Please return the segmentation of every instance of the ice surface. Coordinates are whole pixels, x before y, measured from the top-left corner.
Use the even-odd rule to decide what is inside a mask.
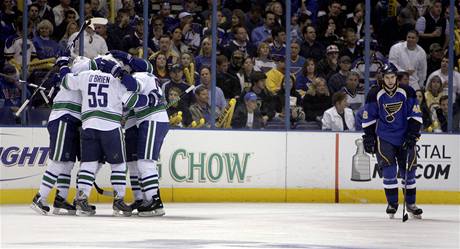
[[[433,249],[452,248],[460,248],[459,240],[460,234],[460,205],[419,205],[424,209],[423,220],[409,220],[405,223],[401,222],[401,206],[396,215],[396,219],[390,220],[385,213],[386,206],[382,204],[287,204],[257,203],[202,203],[198,204],[184,203],[165,203],[166,217],[111,217],[111,206],[107,204],[98,204],[96,217],[56,216],[40,216],[27,206],[0,206],[1,220],[1,248],[160,248],[164,249],[213,248],[297,248],[320,249],[365,248],[429,248]]]

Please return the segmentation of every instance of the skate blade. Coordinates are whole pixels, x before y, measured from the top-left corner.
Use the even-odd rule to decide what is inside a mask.
[[[150,217],[159,216],[163,216],[165,215],[165,211],[162,209],[157,209],[153,211],[139,212],[138,211],[138,216],[143,217]]]
[[[91,216],[95,215],[95,212],[89,212],[81,210],[76,210],[76,215],[79,216],[88,217],[86,216]]]
[[[70,210],[58,208],[54,208],[53,210],[53,214],[56,215],[72,215],[70,216],[76,215],[76,210]]]
[[[388,214],[389,218],[390,219],[394,219],[395,214]]]
[[[126,212],[119,210],[113,210],[113,215],[117,217],[130,217],[132,214],[132,212]]]
[[[417,215],[410,213],[409,214],[410,218],[413,219],[422,219],[422,216],[421,215]]]
[[[32,203],[30,207],[37,213],[41,215],[47,215],[48,213],[47,211],[43,210],[34,203]]]

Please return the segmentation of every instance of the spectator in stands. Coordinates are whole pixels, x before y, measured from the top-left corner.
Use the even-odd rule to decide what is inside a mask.
[[[432,118],[433,122],[437,122],[437,127],[435,127],[435,132],[447,132],[448,124],[448,96],[445,95],[440,98],[440,106],[436,108],[435,107],[432,113]]]
[[[303,34],[304,42],[301,46],[301,51],[300,53],[303,57],[308,58],[312,58],[316,60],[314,61],[318,61],[323,58],[326,51],[325,47],[320,43],[317,40],[316,30],[315,27],[311,26],[307,26],[302,30]]]
[[[296,83],[296,89],[300,92],[303,97],[308,89],[309,89],[309,85],[315,80],[318,75],[316,71],[316,64],[314,59],[312,58],[307,58],[305,63],[302,68],[301,75],[297,78]]]
[[[350,57],[346,56],[342,56],[339,60],[339,71],[331,76],[328,81],[328,88],[331,94],[335,94],[333,93],[340,91],[344,86],[345,88],[347,76],[350,71],[351,67],[351,61]]]
[[[182,12],[177,16],[180,20],[180,22],[179,26],[182,30],[183,38],[184,42],[189,46],[192,51],[196,51],[199,47],[201,42],[201,25],[198,24],[193,22],[193,17],[191,13],[186,12]]]
[[[33,27],[32,29],[34,34],[36,34],[38,29],[37,28],[38,23],[42,20],[41,19],[39,15],[39,8],[37,4],[32,4],[29,6],[28,13],[29,14],[28,16],[29,20]]]
[[[154,58],[153,56],[153,62],[152,62],[154,69],[154,75],[158,77],[161,87],[165,82],[169,81],[169,69],[167,66],[167,62],[166,55],[162,53],[158,53]]]
[[[191,114],[192,118],[192,120],[197,122],[198,123],[200,119],[204,119],[205,121],[205,127],[210,127],[211,119],[211,107],[209,103],[210,96],[209,98],[209,96],[208,89],[204,87],[199,87],[194,90],[196,102],[190,106],[189,110]]]
[[[406,41],[400,42],[396,44],[391,47],[389,57],[389,61],[397,66],[401,70],[408,72],[410,76],[410,80],[409,85],[416,90],[417,90],[424,86],[424,83],[426,79],[427,64],[426,54],[422,47],[417,45],[418,39],[418,31],[412,30],[407,33]]]
[[[55,18],[52,7],[49,5],[47,0],[37,0],[35,2],[39,8],[39,15],[41,20],[46,19],[50,21],[53,25],[54,26],[56,26],[55,22]]]
[[[211,65],[211,58],[212,46],[212,42],[211,37],[207,37],[203,39],[201,44],[201,48],[198,56],[195,57],[196,67],[199,70],[204,66],[210,67]]]
[[[84,14],[83,16],[87,19],[93,18],[94,17],[92,11],[91,4],[90,0],[86,0],[84,3]]]
[[[67,10],[66,12],[65,10],[65,17],[63,21],[62,21],[60,25],[56,26],[56,28],[53,33],[53,38],[56,40],[61,40],[64,35],[65,32],[69,23],[74,22],[76,22],[76,16],[75,12],[71,10]]]
[[[258,96],[253,92],[247,92],[244,97],[244,104],[238,105],[235,109],[232,119],[231,125],[233,129],[258,129],[263,128],[264,124],[264,120],[260,111],[257,104]]]
[[[370,58],[369,79],[369,85],[371,86],[377,83],[377,75],[380,69],[388,61],[378,50],[378,44],[376,40],[372,40],[370,43]],[[360,84],[358,88],[358,92],[364,93],[364,83],[365,67],[364,44],[364,39],[359,39],[357,47],[360,52],[360,56],[354,61],[352,66],[352,70],[358,72],[360,75]]]
[[[135,9],[135,5],[133,0],[122,0],[122,8],[127,10],[129,14],[130,26],[132,26],[132,28],[135,28],[135,24],[136,20],[140,18],[137,14]]]
[[[232,11],[231,28],[227,30],[226,31],[228,37],[227,38],[228,40],[233,39],[234,31],[233,31],[235,27],[240,26],[246,27],[245,26],[245,12],[244,12],[240,9],[240,6],[238,6],[239,8],[235,9]],[[249,41],[249,36],[247,30],[246,31],[247,41]]]
[[[180,89],[183,93],[189,86],[189,85],[183,81],[183,69],[181,65],[180,64],[176,64],[171,67],[171,68],[169,72],[170,76],[170,80],[166,82],[162,85],[162,89],[165,96],[168,96],[169,94],[170,89],[174,87]],[[187,94],[188,95],[183,96],[180,102],[186,106],[190,106],[193,100],[193,97],[191,93]]]
[[[257,54],[257,56],[254,61],[254,70],[263,72],[265,73],[272,69],[276,67],[276,63],[270,58],[270,48],[268,44],[269,43],[261,42],[258,47]]]
[[[289,94],[289,100],[290,120],[291,128],[295,128],[297,124],[301,123],[305,121],[305,114],[302,109],[302,96],[297,92],[293,86],[295,85],[295,77],[292,75],[290,75]],[[286,85],[285,77],[283,80],[281,87],[282,88],[278,91],[277,95],[279,106],[276,107],[275,110],[280,113],[278,118],[284,119],[285,111]]]
[[[279,56],[274,58],[277,67],[272,69],[266,73],[267,77],[266,87],[270,92],[271,94],[275,95],[281,88],[282,83],[284,78],[285,70],[285,57],[283,56]]]
[[[108,24],[107,30],[108,38],[106,39],[107,45],[113,49],[119,50],[123,50],[123,44],[122,42],[124,37],[134,32],[133,28],[129,25],[130,20],[129,19],[129,11],[126,9],[122,9],[117,10],[117,14],[116,18],[115,23],[111,24],[112,23]]]
[[[229,73],[234,75],[236,77],[237,74],[241,69],[242,68],[245,56],[243,52],[238,50],[235,50],[232,54],[230,60],[230,64],[228,70]]]
[[[191,112],[190,114],[189,106],[188,106],[183,102],[179,101],[179,97],[183,92],[183,91],[176,87],[171,87],[168,94],[166,99],[170,106],[167,110],[168,115],[171,121],[180,111],[182,114],[182,119],[180,123],[176,126],[183,127],[189,127],[192,121]],[[175,103],[173,104],[170,103]]]
[[[434,106],[432,105],[439,106],[439,103],[440,99],[443,95],[443,90],[442,81],[440,77],[436,75],[432,77],[431,77],[426,86],[425,97],[427,107],[431,109]]]
[[[236,75],[238,77],[240,84],[241,89],[244,91],[248,91],[251,87],[251,75],[255,72],[254,67],[254,63],[251,57],[245,57],[244,60],[243,65],[239,71]]]
[[[9,37],[14,37],[17,31],[16,30],[15,25],[15,20],[14,11],[7,13],[3,11],[4,10],[2,9],[7,7],[4,5],[8,5],[11,4],[4,1],[0,6],[1,7],[0,16],[0,50],[3,51],[5,47],[5,43],[8,38],[12,42],[11,38]],[[0,53],[0,66],[2,66],[4,62],[5,57],[5,53]]]
[[[248,39],[248,35],[245,27],[240,25],[241,26],[237,26],[233,27],[233,39],[230,40],[227,46],[226,45],[224,49],[224,53],[228,58],[232,55],[234,51],[238,50],[244,53],[245,56],[251,56],[251,57],[255,55],[255,50],[254,46],[250,43]]]
[[[284,12],[283,7],[280,2],[277,1],[273,1],[269,3],[267,7],[268,10],[274,13],[275,17],[275,26],[284,26],[285,24],[285,16],[284,18],[285,13]]]
[[[326,57],[318,62],[317,68],[318,74],[324,76],[326,80],[330,80],[328,79],[339,70],[338,63],[339,50],[337,46],[335,45],[329,45],[326,50]]]
[[[78,12],[73,8],[70,5],[71,1],[69,0],[60,0],[60,4],[53,8],[53,12],[55,19],[55,25],[58,26],[64,21],[65,17],[65,11],[70,10],[74,11],[74,12],[76,16],[76,20],[80,19],[79,18]]]
[[[342,29],[345,23],[345,17],[342,13],[342,4],[340,0],[331,0],[329,2],[327,15],[322,16],[318,18],[317,26],[318,28],[318,33],[321,34],[325,34],[329,26],[329,20],[332,19],[336,25],[335,30],[338,30],[337,34],[340,38]]]
[[[415,21],[412,13],[409,8],[402,8],[397,15],[398,16],[390,17],[384,21],[380,30],[378,39],[381,46],[382,53],[387,54],[389,53],[391,46],[400,41],[405,40],[409,31],[414,29],[414,25]]]
[[[123,50],[133,55],[140,56],[141,56],[140,51],[142,51],[143,45],[144,29],[143,31],[144,26],[143,19],[137,19],[135,28],[133,32],[123,37],[122,44]],[[148,48],[149,55],[153,53],[153,50],[150,48]]]
[[[270,48],[270,55],[273,57],[281,56],[281,55],[285,56],[286,52],[286,33],[284,28],[280,26],[275,26],[272,30],[272,32],[273,42],[269,44]]]
[[[356,36],[356,40],[358,40],[361,36],[361,34],[364,34],[364,13],[365,5],[362,3],[358,3],[355,7],[353,13],[353,15],[347,18],[345,22],[345,28],[353,30]]]
[[[24,33],[22,29],[23,27],[21,18],[16,21],[16,33],[14,36],[10,36],[6,41],[4,51],[5,60],[9,62],[19,68],[22,63],[22,45],[23,37]],[[32,28],[29,24],[26,32],[27,38],[27,64],[30,64],[31,60],[36,59],[36,50],[32,40]]]
[[[38,59],[42,59],[53,58],[57,55],[60,49],[57,42],[49,37],[53,32],[53,27],[51,22],[45,19],[39,23],[37,27],[38,29],[38,33],[33,39],[33,43],[36,50],[37,55]]]
[[[222,2],[221,0],[217,0],[218,18],[218,26],[223,27],[224,27],[224,31],[230,27],[231,23],[232,11],[222,6]],[[207,19],[208,17],[212,15],[212,11],[213,1],[211,0],[207,0],[207,5],[208,9],[204,9],[201,13],[203,20]],[[218,16],[220,15],[221,17]]]
[[[16,112],[21,104],[21,99],[22,85],[19,81],[19,75],[15,67],[7,63],[6,63],[2,69],[2,73],[5,75],[0,76],[0,102],[2,102],[2,105],[0,105],[0,108],[10,108],[11,112]]]
[[[342,92],[336,92],[332,97],[333,106],[324,112],[322,119],[322,130],[337,131],[355,131],[355,119],[352,109],[348,108],[347,95]]]
[[[297,80],[302,73],[303,64],[304,65],[306,61],[306,59],[304,57],[299,55],[300,51],[300,43],[297,41],[292,41],[290,47],[291,45],[291,71],[290,69],[291,74],[295,75],[295,76]]]
[[[199,79],[200,77],[196,67],[195,66],[196,64],[194,63],[192,54],[188,52],[183,52],[181,55],[180,62],[183,68],[184,72],[185,82],[190,85],[199,85]]]
[[[204,20],[201,17],[199,13],[201,11],[198,7],[197,0],[184,0],[183,7],[183,11],[188,12],[191,14],[195,22],[199,23],[203,25],[204,24]]]
[[[416,23],[415,29],[419,32],[420,36],[420,45],[425,51],[429,51],[429,46],[434,43],[437,43],[446,48],[448,37],[447,20],[441,16],[442,10],[442,1],[440,0],[433,1],[431,6],[424,16],[419,17]]]
[[[337,33],[341,32],[341,31],[336,29],[336,27],[337,27],[333,18],[329,18],[328,21],[328,25],[326,30],[323,31],[325,32],[321,34],[319,39],[322,43],[323,44],[327,46],[338,43],[340,37]]]
[[[306,121],[320,121],[324,112],[331,106],[331,98],[327,87],[326,80],[318,76],[313,82],[310,87],[303,99],[303,107]]]
[[[340,56],[347,56],[351,58],[351,61],[354,61],[359,55],[360,51],[358,51],[357,44],[357,39],[358,41],[357,35],[353,29],[348,27],[345,31],[344,36],[344,41],[343,45],[340,50]]]
[[[347,103],[349,104],[349,108],[353,110],[355,112],[364,105],[364,101],[365,99],[364,94],[358,92],[359,78],[359,73],[353,71],[349,71],[347,75],[346,80],[346,85],[342,88],[342,92],[344,92],[347,96]]]
[[[178,27],[174,29],[171,35],[171,48],[175,53],[179,55],[184,52],[188,52],[189,50],[189,46],[182,41],[182,31],[180,27]]]
[[[84,41],[84,51],[83,55],[91,59],[95,58],[98,55],[103,55],[108,52],[108,48],[105,40],[99,35],[95,32],[96,25],[107,25],[108,20],[104,18],[91,19],[91,24],[87,27],[83,33]],[[79,42],[76,42],[74,47],[71,51],[72,57],[78,56],[79,52]],[[78,33],[74,33],[69,37],[69,42],[73,40]]]
[[[427,82],[430,82],[432,77],[437,76],[438,76],[442,79],[443,93],[444,95],[448,95],[448,66],[449,60],[447,55],[445,55],[442,60],[440,69],[437,70],[432,73],[428,78]],[[456,98],[460,95],[460,73],[454,70],[453,73],[453,95],[454,97],[453,102],[456,102]]]
[[[60,39],[59,44],[61,48],[66,48],[69,42],[69,38],[73,33],[78,32],[79,28],[78,24],[75,22],[71,22],[70,24],[69,22],[66,28],[65,32],[62,38]]]
[[[220,26],[220,19],[222,18],[222,14],[219,10],[217,13],[218,22],[217,31],[217,47],[218,51],[222,50],[225,54],[224,47],[228,45],[229,40],[228,39],[228,35],[223,27]],[[205,25],[205,26],[202,31],[202,35],[203,37],[212,36],[212,16],[209,16],[207,20],[206,18]],[[198,31],[198,28],[195,24],[195,27]],[[195,50],[198,48],[194,48]],[[234,38],[233,36],[232,39]]]
[[[233,74],[228,73],[228,67],[229,63],[227,57],[223,55],[219,55],[216,61],[217,67],[216,80],[216,85],[222,89],[224,95],[227,100],[234,98],[238,98],[242,91],[242,89],[238,78]]]
[[[90,0],[90,4],[92,16],[95,17],[101,17],[105,18],[108,17],[104,15],[103,11],[101,11],[100,6],[101,4],[99,0]]]
[[[274,13],[270,11],[266,11],[264,15],[264,24],[254,29],[251,34],[251,38],[252,42],[258,46],[261,42],[265,42],[270,43],[272,40],[271,34],[272,30],[275,25],[275,17],[276,17]]]
[[[248,33],[250,33],[252,35],[253,30],[258,27],[263,25],[264,21],[262,18],[262,11],[261,6],[255,5],[254,7],[253,5],[250,11],[246,13],[244,26],[248,29]],[[251,40],[254,44],[254,39],[253,41],[251,36]],[[258,46],[258,44],[256,44],[254,45]]]
[[[208,97],[209,103],[210,106],[211,102],[211,69],[205,66],[200,69],[200,82],[201,84],[196,88],[204,88],[208,89],[209,99]],[[223,92],[221,88],[216,86],[215,91],[215,96],[216,96],[215,100],[216,106],[219,112],[225,108],[227,104]]]
[[[442,59],[443,57],[443,50],[440,44],[436,43],[434,43],[430,45],[429,56],[427,56],[427,75],[429,75],[436,70],[440,68]]]
[[[151,57],[155,57],[159,53],[163,53],[166,57],[167,67],[169,68],[173,66],[171,65],[177,64],[177,63],[179,59],[179,54],[175,53],[172,49],[171,43],[171,39],[169,35],[162,35],[160,39],[160,44],[159,51],[155,52]]]
[[[430,127],[432,125],[431,112],[427,105],[425,97],[425,93],[423,89],[418,89],[420,90],[416,90],[416,95],[419,106],[422,114],[423,126],[423,131],[427,131],[432,132],[432,126],[430,130],[428,127]]]
[[[152,32],[150,32],[150,35],[151,37],[149,41],[150,45],[149,45],[154,51],[158,51],[160,48],[160,40],[161,38],[164,34],[164,25],[163,20],[157,17],[152,17],[152,22],[151,20],[152,28]]]
[[[172,31],[174,27],[177,27],[178,25],[178,21],[171,13],[171,4],[168,2],[164,2],[160,4],[160,9],[159,16],[157,17],[161,18],[168,31]]]

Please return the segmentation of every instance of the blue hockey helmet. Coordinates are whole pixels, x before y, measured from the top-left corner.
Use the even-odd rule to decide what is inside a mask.
[[[383,75],[388,74],[396,74],[398,73],[398,69],[397,68],[393,63],[389,62],[385,64],[380,68],[379,72]]]

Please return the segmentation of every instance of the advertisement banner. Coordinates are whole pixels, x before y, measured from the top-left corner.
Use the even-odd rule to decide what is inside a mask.
[[[434,190],[457,191],[460,189],[460,175],[459,171],[460,163],[460,136],[456,135],[440,135],[422,134],[421,138],[417,143],[417,169],[416,174],[417,184],[417,188],[422,190]],[[339,182],[340,189],[383,189],[383,182],[381,173],[377,164],[377,160],[375,156],[370,156],[370,181],[352,181],[352,164],[353,156],[359,152],[357,150],[356,139],[360,139],[362,134],[356,133],[340,133],[339,151]]]

